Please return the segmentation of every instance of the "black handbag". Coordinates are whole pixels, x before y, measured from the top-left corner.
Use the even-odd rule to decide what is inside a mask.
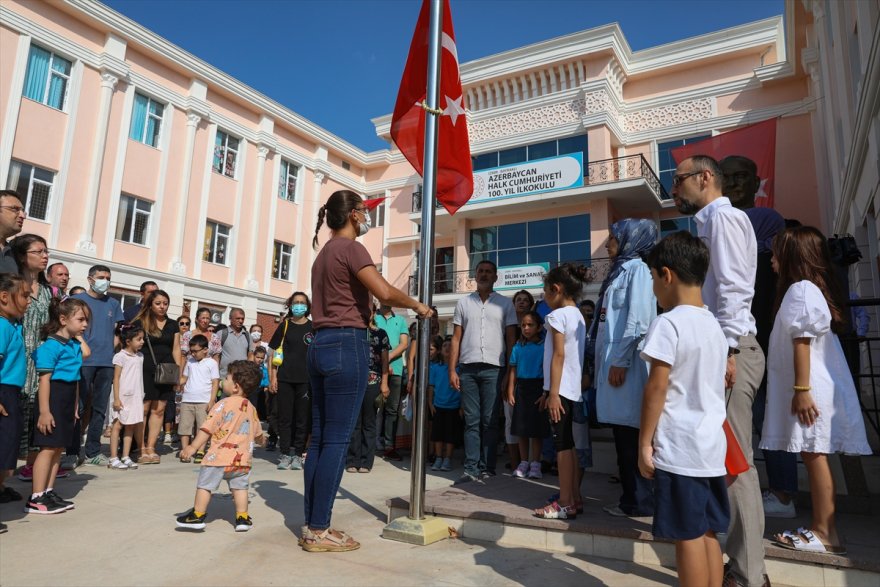
[[[827,240],[833,262],[842,266],[849,266],[859,261],[863,257],[854,238],[852,235],[835,235]]]
[[[180,381],[180,367],[175,363],[157,363],[150,341],[149,335],[145,333],[146,340],[153,362],[156,367],[154,375],[154,383],[158,385],[177,385]]]

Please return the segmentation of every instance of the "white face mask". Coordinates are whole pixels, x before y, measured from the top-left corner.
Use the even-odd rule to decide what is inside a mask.
[[[102,295],[106,293],[109,289],[110,285],[110,280],[106,279],[95,279],[92,288],[95,292]]]
[[[255,331],[250,333],[250,335],[253,341],[256,342],[260,341],[262,334],[261,332]]]
[[[364,236],[368,232],[371,227],[371,217],[369,211],[365,211],[364,214],[365,219],[364,222],[358,224],[358,236]]]

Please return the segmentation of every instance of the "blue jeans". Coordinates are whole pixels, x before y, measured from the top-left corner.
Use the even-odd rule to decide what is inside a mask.
[[[501,371],[500,367],[483,363],[461,365],[459,371],[461,394],[461,404],[464,416],[464,444],[465,454],[464,469],[467,474],[477,476],[483,472],[494,473],[498,434],[498,413],[500,406],[500,396],[498,392],[498,385]]]
[[[346,328],[325,328],[317,331],[308,349],[308,365],[312,394],[312,435],[304,470],[304,504],[305,524],[316,530],[329,529],[333,506],[344,469],[346,454],[357,417],[360,412],[368,378],[369,348],[366,329]]]
[[[105,367],[83,366],[81,370],[81,379],[79,387],[79,408],[81,417],[86,404],[91,403],[91,413],[85,446],[85,458],[91,458],[101,453],[101,436],[103,431],[114,374],[114,366]],[[81,441],[81,435],[80,420],[77,420],[75,428],[75,441],[78,445]]]

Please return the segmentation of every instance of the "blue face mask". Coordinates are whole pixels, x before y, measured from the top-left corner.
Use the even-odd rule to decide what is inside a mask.
[[[291,308],[291,312],[294,317],[301,317],[307,314],[307,305],[300,303],[294,303]]]

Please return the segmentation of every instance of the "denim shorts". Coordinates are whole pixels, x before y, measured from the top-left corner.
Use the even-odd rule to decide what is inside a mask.
[[[225,467],[217,466],[203,466],[200,467],[197,483],[197,489],[204,489],[213,492],[218,488],[222,480],[226,480],[230,491],[237,490],[248,490],[249,484],[250,468],[243,468],[226,472]]]
[[[698,538],[710,530],[716,533],[726,533],[729,527],[730,513],[725,476],[713,477],[691,477],[656,469],[654,477],[654,491],[655,509],[652,532],[655,537],[677,540],[690,540]]]

